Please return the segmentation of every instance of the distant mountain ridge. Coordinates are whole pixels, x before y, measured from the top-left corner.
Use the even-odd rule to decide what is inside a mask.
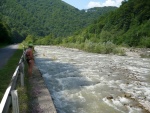
[[[66,42],[70,41],[71,39],[71,41],[83,43],[88,41],[94,43],[100,42],[103,43],[111,42],[118,45],[123,45],[141,47],[146,47],[150,48],[150,4],[150,0],[124,0],[119,8],[114,11],[109,13],[102,16],[100,16],[100,18],[95,21],[90,25],[77,34],[76,34],[69,38]]]
[[[90,11],[94,9],[94,8],[90,10],[90,8],[87,12],[84,10],[79,10],[76,8],[60,0],[1,0],[0,3],[0,19],[1,21],[5,21],[12,30],[12,35],[15,37],[25,37],[29,34],[35,35],[38,36],[45,36],[50,34],[54,34],[57,37],[67,36],[70,35],[76,31],[81,29],[85,27],[91,23],[97,18],[101,15],[109,12],[116,9],[116,7],[95,8],[96,11]]]

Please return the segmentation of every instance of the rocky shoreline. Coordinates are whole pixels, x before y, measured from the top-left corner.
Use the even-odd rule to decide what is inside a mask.
[[[150,58],[150,48],[122,48],[125,52],[125,54],[128,56],[137,57],[141,58],[139,57],[146,58]]]

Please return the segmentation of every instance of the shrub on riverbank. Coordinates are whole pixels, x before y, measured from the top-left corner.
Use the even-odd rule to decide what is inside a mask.
[[[96,43],[86,40],[85,43],[66,43],[62,44],[63,46],[72,48],[76,48],[89,52],[104,54],[110,54],[113,53],[111,54],[123,55],[121,56],[125,55],[125,51],[123,49],[119,48],[120,47],[114,44],[110,41],[109,41],[105,43],[101,43],[103,42]]]
[[[26,44],[30,41],[37,45],[59,45],[71,48],[77,48],[81,50],[83,50],[89,52],[104,54],[108,54],[113,53],[111,54],[125,55],[125,51],[120,48],[112,42],[110,41],[103,42],[103,41],[96,39],[98,40],[90,40],[86,39],[83,37],[79,37],[80,39],[76,39],[72,37],[64,38],[66,39],[54,38],[54,37],[50,35],[51,36],[44,37],[39,40],[40,39],[36,40],[33,39],[37,39],[36,38],[32,36],[28,36],[26,39],[26,41],[25,39],[23,43],[24,45]],[[81,38],[83,40],[80,40]]]

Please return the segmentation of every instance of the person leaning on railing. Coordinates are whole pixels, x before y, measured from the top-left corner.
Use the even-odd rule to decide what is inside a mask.
[[[34,60],[33,49],[33,44],[31,43],[28,44],[28,50],[27,48],[25,52],[26,58],[26,59],[28,66],[28,71],[29,77],[32,77],[32,72],[34,64]]]

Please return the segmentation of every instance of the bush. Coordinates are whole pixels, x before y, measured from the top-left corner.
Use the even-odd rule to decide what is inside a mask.
[[[105,48],[104,44],[100,43],[96,43],[98,44],[95,44],[94,52],[96,53],[100,53],[104,54],[105,52]]]
[[[124,50],[118,47],[114,49],[113,52],[113,53],[118,55],[121,56],[125,56],[126,55]]]
[[[92,42],[88,40],[86,40],[84,46],[84,50],[89,52],[93,52],[94,48],[95,48],[95,44]]]
[[[104,44],[105,48],[105,52],[106,54],[113,53],[114,49],[116,49],[116,45],[111,42],[112,41],[108,41]]]
[[[109,41],[105,43],[100,42],[98,43],[94,43],[88,40],[85,40],[87,41],[83,44],[82,42],[82,44],[78,44],[75,46],[73,47],[80,49],[90,52],[98,53],[105,54],[110,54],[111,53],[121,55],[125,55],[125,51],[122,49],[118,47],[110,41]]]
[[[140,42],[140,44],[143,48],[144,47],[150,48],[150,37],[143,37]]]
[[[89,52],[104,54],[109,54],[111,53],[121,55],[125,55],[125,51],[117,46],[113,43],[110,41],[109,41],[105,43],[100,42],[96,43],[95,43],[91,41],[86,39],[87,40],[83,43],[78,42],[74,43],[64,43],[60,45],[63,46],[71,48],[77,48],[81,50],[83,50]]]

